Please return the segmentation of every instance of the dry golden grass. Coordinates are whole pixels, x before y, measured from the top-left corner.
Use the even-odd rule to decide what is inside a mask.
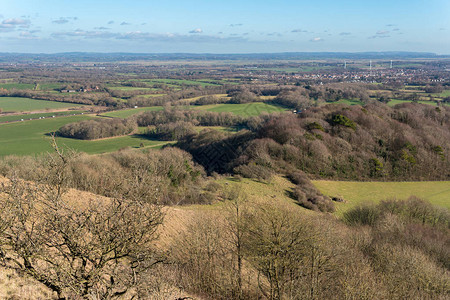
[[[29,277],[20,275],[16,271],[7,269],[0,267],[0,299],[8,299],[12,300],[27,299],[31,300],[46,299],[57,299],[55,294],[49,289],[42,284]]]
[[[211,205],[192,205],[180,207],[165,207],[165,219],[163,224],[159,230],[159,239],[156,245],[163,250],[167,250],[179,234],[184,232],[189,225],[195,220],[207,217],[213,217],[219,224],[224,220],[226,203],[221,200],[221,195],[217,194],[218,201]],[[299,206],[288,196],[287,192],[295,186],[285,178],[277,176],[269,183],[260,182],[248,179],[244,179],[238,180],[234,178],[220,178],[216,181],[225,188],[237,189],[241,191],[249,204],[254,205],[277,202],[277,205],[282,206],[303,213],[311,213],[311,212]],[[56,296],[51,291],[41,284],[30,277],[19,274],[12,270],[0,269],[0,299],[54,299]],[[109,198],[83,191],[73,189],[69,189],[64,196],[68,203],[75,206],[81,207],[87,207],[90,203],[110,201]],[[167,281],[156,280],[156,285],[160,281],[161,286],[157,287],[160,292],[153,294],[151,299],[175,299],[181,297],[186,297],[187,293],[180,289],[170,285]],[[0,177],[0,182],[5,182],[7,179]],[[194,299],[202,299],[192,295],[188,295]],[[164,276],[170,276],[169,273]]]

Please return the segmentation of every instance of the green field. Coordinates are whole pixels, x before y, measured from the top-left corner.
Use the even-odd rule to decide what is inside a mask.
[[[166,94],[147,94],[143,95],[139,95],[139,97],[151,98],[152,97],[158,97],[168,95]]]
[[[220,85],[226,85],[224,84],[233,85],[238,85],[241,83],[238,81],[233,81],[233,79],[229,79],[223,78],[225,79],[200,79],[196,80],[199,82],[214,83]]]
[[[321,106],[325,105],[336,104],[344,104],[352,106],[353,105],[365,105],[360,100],[354,99],[343,99],[333,102],[324,102],[320,104]]]
[[[152,107],[145,107],[132,109],[128,109],[116,111],[113,111],[101,114],[101,116],[111,117],[118,118],[127,118],[135,114],[147,111],[158,111],[163,110],[163,106],[156,106]]]
[[[0,86],[0,90],[1,88],[9,90],[14,89],[20,90],[31,89],[31,90],[34,89],[35,84],[17,83],[1,83]]]
[[[0,114],[0,123],[16,121],[23,119],[26,121],[31,119],[35,120],[43,117],[45,118],[54,116],[58,117],[62,116],[66,116],[74,114],[78,114],[85,113],[85,111],[72,110],[70,111],[53,112],[45,113],[27,114],[13,115],[1,116]]]
[[[450,209],[450,181],[416,182],[355,182],[333,181],[317,180],[312,182],[322,193],[331,197],[336,196],[340,196],[344,198],[346,203],[336,203],[337,213],[339,214],[354,206],[365,203],[377,202],[382,200],[395,198],[398,199],[406,199],[410,196],[414,195],[429,201],[436,205]]]
[[[201,110],[216,112],[230,112],[237,115],[245,116],[249,117],[250,116],[255,116],[259,115],[265,112],[270,113],[283,112],[288,110],[282,107],[262,102],[252,102],[254,103],[236,104],[218,104],[199,106],[195,106],[194,109]]]
[[[432,94],[435,96],[444,98],[446,97],[450,97],[450,90],[444,90],[442,93],[438,94]]]
[[[129,91],[149,91],[147,92],[157,91],[161,89],[150,88],[140,87],[122,86],[113,86],[108,88],[112,90]]]
[[[0,97],[0,108],[5,112],[31,111],[50,109],[68,108],[75,107],[80,107],[83,105],[78,104],[50,101],[40,100],[27,98],[13,97]]]
[[[387,103],[388,106],[392,106],[403,103],[411,103],[414,101],[409,100],[393,99]],[[417,101],[417,103],[429,105],[436,106],[436,104],[435,102],[427,101]],[[445,105],[450,105],[449,103],[445,103]]]
[[[190,108],[196,110],[203,110],[215,112],[231,112],[231,113],[243,116],[255,116],[259,115],[264,112],[270,113],[281,112],[288,110],[279,106],[274,105],[261,102],[253,102],[255,103],[237,104],[217,104],[198,106],[186,106],[186,108]],[[163,110],[163,106],[155,106],[153,107],[146,107],[133,109],[129,109],[109,112],[101,114],[102,116],[111,117],[122,118],[126,118],[138,113],[146,111],[156,111]]]
[[[51,150],[49,142],[49,138],[46,134],[55,131],[65,124],[93,118],[92,116],[82,115],[20,122],[0,125],[0,135],[2,139],[0,147],[0,156],[15,154],[18,155],[30,155],[44,153]],[[150,140],[139,135],[131,135],[92,141],[87,141],[64,138],[58,138],[58,142],[62,147],[66,146],[80,151],[92,154],[115,151],[128,146],[133,147],[139,147],[141,143],[146,147],[160,147],[168,142]]]
[[[63,87],[62,84],[58,83],[39,83],[38,89],[41,90],[51,91],[52,90],[58,90],[62,88]]]
[[[191,85],[210,86],[215,86],[219,85],[218,83],[216,84],[199,81],[188,80],[176,79],[155,79],[151,82],[158,83],[170,84],[179,85]]]

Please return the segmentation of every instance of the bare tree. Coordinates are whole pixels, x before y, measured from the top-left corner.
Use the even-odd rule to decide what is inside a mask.
[[[248,211],[246,205],[247,200],[240,190],[236,189],[225,190],[224,199],[229,200],[227,209],[228,211],[225,222],[225,240],[230,244],[230,251],[235,261],[236,270],[235,273],[237,278],[233,279],[236,280],[237,290],[238,294],[236,298],[241,300],[243,297],[243,277],[242,273],[244,254],[244,237],[247,226],[246,220],[248,216]]]
[[[163,213],[160,207],[144,201],[116,199],[106,199],[86,201],[70,201],[65,195],[65,179],[64,171],[70,158],[56,148],[56,155],[49,158],[49,169],[45,171],[48,183],[31,183],[13,177],[0,185],[0,236],[1,262],[3,266],[17,270],[32,277],[57,293],[60,299],[79,297],[95,299],[111,299],[121,295],[133,293],[132,287],[138,284],[137,280],[139,272],[161,261],[153,245],[157,237],[157,229],[163,220]]]

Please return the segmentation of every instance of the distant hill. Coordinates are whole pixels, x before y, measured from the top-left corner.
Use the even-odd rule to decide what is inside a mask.
[[[387,52],[298,52],[272,53],[227,54],[195,53],[93,53],[77,52],[49,54],[4,53],[0,53],[0,62],[17,62],[21,63],[46,62],[106,62],[123,61],[146,60],[183,60],[187,59],[192,60],[301,60],[324,59],[428,59],[432,58],[449,59],[450,55],[439,55],[434,53],[424,52],[387,51]]]

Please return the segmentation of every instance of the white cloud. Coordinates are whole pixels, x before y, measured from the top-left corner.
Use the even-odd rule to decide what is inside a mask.
[[[201,33],[204,31],[200,28],[196,28],[196,29],[189,31],[189,33],[193,33],[193,34],[197,33]]]
[[[316,38],[313,38],[309,41],[314,42],[319,42],[323,41],[323,39],[319,37],[314,37]]]
[[[0,25],[0,32],[6,32],[13,31],[17,28],[29,28],[31,23],[30,20],[26,19],[18,18],[9,18],[11,19],[6,19],[1,22]]]
[[[369,39],[383,38],[387,38],[391,36],[389,35],[390,31],[384,30],[380,30],[376,32],[375,35],[369,37]]]
[[[3,21],[2,24],[10,25],[14,25],[14,26],[18,25],[22,26],[29,25],[30,23],[30,21],[25,19],[17,18],[11,18]]]
[[[79,29],[73,31],[57,32],[53,33],[52,37],[56,39],[69,39],[73,38],[94,39],[108,39],[136,41],[159,42],[170,42],[193,43],[203,43],[222,42],[222,41],[229,42],[246,41],[248,40],[240,36],[232,37],[222,37],[206,35],[184,35],[172,33],[153,33],[138,31],[123,33],[111,32],[96,30],[98,31],[87,31]]]
[[[34,40],[38,39],[40,38],[32,33],[37,32],[35,31],[21,31],[19,35],[19,39]]]

